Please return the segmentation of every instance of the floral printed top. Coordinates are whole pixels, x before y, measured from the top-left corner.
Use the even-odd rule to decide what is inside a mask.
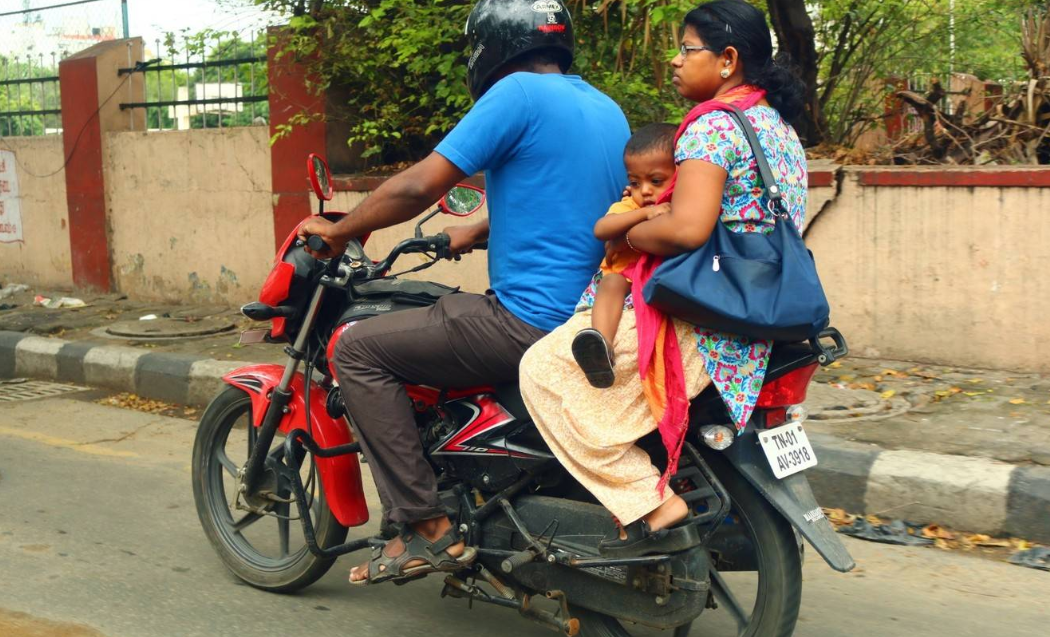
[[[774,218],[760,199],[762,191],[755,158],[745,136],[728,112],[716,111],[702,116],[688,127],[676,146],[675,158],[677,165],[689,159],[706,161],[724,168],[728,175],[723,195],[720,220],[733,232],[772,232]],[[696,327],[695,332],[697,346],[712,380],[719,391],[738,430],[743,430],[753,410],[763,383],[768,363],[771,342]],[[765,106],[755,106],[745,112],[755,129],[788,210],[797,228],[802,228],[807,200],[807,170],[804,150],[796,134],[775,109]],[[577,312],[592,307],[595,287],[601,277],[598,273],[577,306]],[[629,296],[625,307],[634,308]]]

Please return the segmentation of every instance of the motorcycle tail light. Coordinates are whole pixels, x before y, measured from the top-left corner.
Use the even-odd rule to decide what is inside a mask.
[[[818,367],[818,362],[813,364],[797,369],[764,384],[756,403],[756,408],[766,409],[787,407],[803,403],[805,399],[808,385]]]

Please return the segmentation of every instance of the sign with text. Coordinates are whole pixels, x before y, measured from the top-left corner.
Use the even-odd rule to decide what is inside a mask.
[[[15,156],[13,152],[0,150],[0,243],[22,242],[22,229],[20,205],[20,195],[16,171]]]

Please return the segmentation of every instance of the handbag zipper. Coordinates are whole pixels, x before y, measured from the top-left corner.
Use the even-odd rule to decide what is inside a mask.
[[[720,271],[720,267],[719,260],[721,255],[713,255],[712,270],[716,272]]]

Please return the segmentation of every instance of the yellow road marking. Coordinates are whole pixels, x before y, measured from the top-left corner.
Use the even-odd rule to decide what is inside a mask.
[[[40,443],[54,447],[71,449],[71,450],[94,455],[125,458],[137,457],[137,454],[127,451],[113,449],[93,444],[85,444],[72,440],[57,437],[37,432],[0,426],[0,435],[15,437]]]

